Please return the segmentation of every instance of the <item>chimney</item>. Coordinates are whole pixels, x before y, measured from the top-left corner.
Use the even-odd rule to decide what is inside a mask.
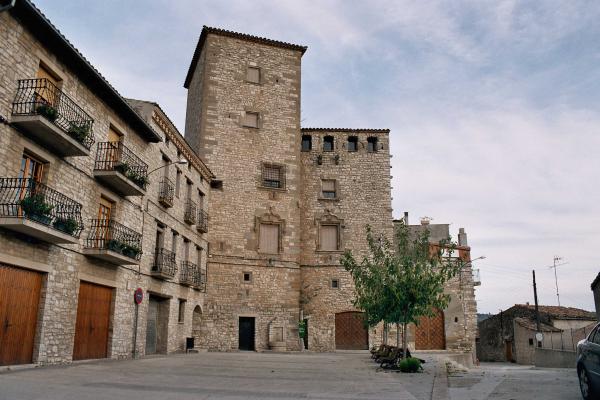
[[[461,246],[468,246],[467,237],[467,235],[464,228],[459,228],[458,241],[458,245]]]
[[[404,212],[404,223],[405,225],[409,225],[408,212]]]
[[[422,217],[420,221],[422,223],[420,224],[425,226],[430,224],[431,218],[429,217]]]

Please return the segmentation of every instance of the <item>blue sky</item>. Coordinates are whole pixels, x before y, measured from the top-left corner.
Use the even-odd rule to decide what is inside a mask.
[[[558,268],[561,304],[594,309],[590,283],[600,269],[600,134],[600,24],[600,3],[591,1],[552,1],[536,2],[498,1],[260,1],[131,1],[73,2],[62,0],[39,0],[35,3],[124,96],[158,101],[181,130],[184,125],[186,92],[182,84],[203,24],[309,46],[303,58],[302,126],[391,128],[394,217],[408,210],[414,223],[422,216],[433,217],[433,223],[450,223],[454,233],[465,226],[474,257],[487,256],[475,266],[481,270],[482,285],[476,288],[479,312],[496,312],[515,303],[532,302],[531,269],[536,268],[540,303],[556,305],[553,271],[547,268],[557,254],[569,263]]]

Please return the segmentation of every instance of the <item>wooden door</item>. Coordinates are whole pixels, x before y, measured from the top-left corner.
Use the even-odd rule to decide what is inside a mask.
[[[415,331],[415,348],[418,350],[445,350],[445,337],[444,318],[443,311],[439,309],[435,309],[435,316],[431,317],[421,317]]]
[[[147,315],[146,340],[145,355],[155,354],[157,351],[157,336],[158,314],[158,301],[150,296],[149,301]]]
[[[48,104],[52,106],[57,107],[59,100],[59,95],[58,88],[61,81],[56,76],[45,67],[43,65],[39,65],[38,72],[37,70],[36,77],[38,79],[46,79],[47,84],[45,86],[38,89],[37,97],[37,102],[42,103]]]
[[[505,343],[505,350],[506,360],[507,362],[511,362],[513,361],[512,348],[512,341],[508,340],[506,340]]]
[[[81,281],[80,286],[78,300],[75,338],[73,354],[73,360],[107,358],[107,353],[112,293],[111,288]]]
[[[335,315],[335,342],[337,350],[359,350],[368,349],[368,331],[364,323],[364,315],[360,312],[343,312]]]
[[[239,350],[255,351],[255,317],[239,317]]]
[[[33,349],[38,315],[42,274],[27,270],[0,264],[0,365],[26,364],[32,362]]]

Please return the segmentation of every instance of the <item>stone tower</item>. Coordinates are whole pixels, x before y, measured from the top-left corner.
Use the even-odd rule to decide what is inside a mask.
[[[297,331],[299,314],[301,237],[299,207],[301,187],[300,148],[300,109],[301,59],[306,47],[210,28],[204,26],[184,86],[188,89],[186,138],[222,182],[222,188],[213,191],[209,212],[210,256],[208,270],[208,298],[204,312],[206,322],[202,346],[222,350],[237,349],[240,330],[249,329],[255,332],[253,348],[258,350],[276,346],[293,350],[299,347]]]

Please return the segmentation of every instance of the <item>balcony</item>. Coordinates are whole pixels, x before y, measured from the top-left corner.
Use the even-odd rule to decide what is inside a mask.
[[[94,168],[94,176],[99,180],[119,194],[123,196],[144,196],[148,180],[148,166],[121,142],[100,142],[98,146]]]
[[[473,284],[475,286],[479,286],[481,285],[480,270],[478,269],[474,269],[472,270]]]
[[[155,259],[151,271],[152,276],[162,279],[171,279],[174,277],[177,270],[176,257],[175,253],[166,249],[157,249],[155,255]]]
[[[180,278],[180,284],[188,286],[195,287],[199,286],[200,282],[200,274],[197,264],[187,261],[181,261]]]
[[[199,210],[198,213],[198,218],[196,224],[197,230],[202,233],[207,233],[208,231],[208,214],[203,210]]]
[[[173,207],[174,195],[174,187],[173,183],[169,178],[164,176],[159,184],[159,194],[158,199],[159,203],[168,208]]]
[[[191,225],[195,224],[197,219],[197,206],[195,202],[189,199],[188,199],[185,204],[184,217],[184,222],[185,222]]]
[[[95,219],[91,221],[91,226],[88,237],[85,243],[84,254],[117,265],[138,265],[142,254],[141,248],[142,246],[141,240],[142,238],[141,234],[113,220],[103,219]]]
[[[61,156],[86,156],[90,154],[90,149],[94,142],[93,133],[93,119],[69,97],[50,81],[46,79],[28,79],[18,81],[18,89],[12,107],[12,115],[11,122],[25,134],[38,143]]]
[[[78,240],[80,233],[83,228],[81,213],[82,205],[76,202],[63,194],[29,178],[0,178],[0,227],[24,234],[51,243],[60,244],[65,243],[76,244]]]

